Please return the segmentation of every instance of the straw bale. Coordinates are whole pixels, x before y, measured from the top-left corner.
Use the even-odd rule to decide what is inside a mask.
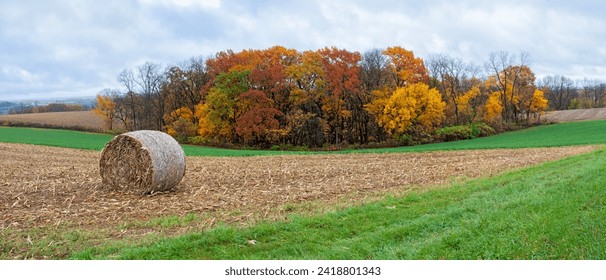
[[[175,188],[183,178],[185,171],[185,155],[181,147],[175,139],[163,132],[147,130],[141,130],[126,133],[116,136],[105,146],[101,154],[99,165],[103,184],[114,189],[145,194],[167,191]]]

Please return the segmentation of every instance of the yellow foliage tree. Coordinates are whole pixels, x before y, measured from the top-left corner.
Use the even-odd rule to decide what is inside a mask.
[[[506,123],[509,122],[521,122],[519,121],[530,122],[530,115],[542,114],[547,107],[547,101],[543,96],[543,92],[539,90],[538,93],[535,83],[535,76],[531,69],[525,65],[518,66],[512,65],[505,68],[501,71],[489,77],[486,82],[486,86],[495,90],[492,92],[500,98],[502,121]],[[496,104],[493,100],[491,106]],[[490,113],[488,117],[492,117]]]
[[[475,101],[480,97],[481,93],[480,87],[476,85],[462,95],[457,97],[456,98],[456,103],[458,106],[459,118],[467,120],[469,122],[474,122],[478,112],[478,107],[474,105]]]
[[[440,125],[444,117],[444,109],[446,105],[442,100],[440,93],[435,89],[430,89],[429,86],[423,83],[418,83],[403,87],[399,87],[390,94],[385,90],[374,92],[375,98],[373,102],[366,106],[366,109],[377,117],[378,124],[385,129],[388,134],[397,136],[415,130],[430,130]]]
[[[538,119],[542,115],[543,115],[548,106],[548,100],[544,97],[544,93],[542,90],[536,89],[533,93],[533,95],[530,103],[529,104],[527,112],[527,120],[529,120],[531,114],[535,115]]]
[[[183,138],[194,136],[196,135],[197,126],[194,121],[194,114],[189,107],[182,107],[175,110],[165,117],[165,120],[167,124],[166,128],[166,132],[170,135],[178,139]]]
[[[488,98],[484,106],[484,112],[483,117],[484,121],[490,124],[494,125],[500,122],[503,109],[503,106],[501,102],[500,92],[493,92]]]
[[[207,102],[196,106],[195,115],[199,120],[198,127],[198,134],[204,139],[211,141],[216,141],[220,139],[228,140],[232,138],[234,133],[232,131],[233,123],[235,123],[234,116],[235,101],[229,100],[226,96],[213,89],[209,94],[207,98]],[[222,106],[219,104],[228,104],[231,106]]]
[[[116,103],[112,100],[110,96],[102,95],[97,94],[96,99],[95,108],[94,106],[93,112],[103,118],[105,123],[108,130],[113,130],[113,124],[116,113]]]

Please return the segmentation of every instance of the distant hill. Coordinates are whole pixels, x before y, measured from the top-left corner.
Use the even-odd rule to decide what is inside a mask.
[[[606,119],[606,108],[595,108],[591,109],[578,109],[570,110],[552,111],[546,112],[542,118],[549,122],[569,122],[591,120],[601,120]]]
[[[19,103],[4,101],[0,101],[0,115],[5,114],[7,114],[11,109],[19,106]]]
[[[12,109],[28,108],[31,107],[42,106],[50,104],[75,104],[80,105],[84,108],[93,108],[95,104],[95,97],[77,97],[73,98],[69,98],[47,99],[25,100],[18,100],[4,101],[0,100],[0,115],[8,114]]]

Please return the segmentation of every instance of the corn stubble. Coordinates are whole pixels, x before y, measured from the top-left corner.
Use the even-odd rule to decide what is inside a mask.
[[[595,150],[598,147],[584,146],[575,147],[416,153],[327,155],[242,157],[238,158],[187,157],[187,172],[178,187],[166,192],[158,192],[143,196],[139,193],[120,190],[103,184],[98,172],[99,152],[18,144],[0,143],[0,229],[25,230],[36,227],[57,227],[64,225],[74,228],[117,231],[115,226],[173,215],[180,216],[192,213],[202,218],[198,226],[204,228],[220,222],[231,223],[242,223],[261,218],[278,218],[287,216],[286,207],[313,201],[325,205],[347,202],[355,204],[367,197],[389,193],[401,193],[411,189],[433,188],[457,178],[467,178],[492,175],[505,171]],[[137,171],[133,178],[144,178],[148,171]],[[115,232],[115,234],[148,234],[134,229],[133,232]],[[132,153],[133,161],[138,159],[137,153]]]

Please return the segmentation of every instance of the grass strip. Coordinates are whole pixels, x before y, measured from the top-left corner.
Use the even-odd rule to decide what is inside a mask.
[[[606,120],[578,122],[540,126],[513,132],[509,132],[487,137],[461,141],[440,143],[405,147],[369,149],[336,151],[330,153],[373,153],[396,152],[417,152],[443,150],[458,150],[481,149],[508,148],[548,147],[582,145],[606,144]],[[94,150],[101,150],[104,146],[113,136],[107,134],[91,133],[65,130],[6,127],[0,127],[0,142],[20,143]],[[250,156],[273,155],[306,154],[311,154],[319,152],[299,152],[256,150],[238,150],[186,145],[182,145],[187,156]]]

